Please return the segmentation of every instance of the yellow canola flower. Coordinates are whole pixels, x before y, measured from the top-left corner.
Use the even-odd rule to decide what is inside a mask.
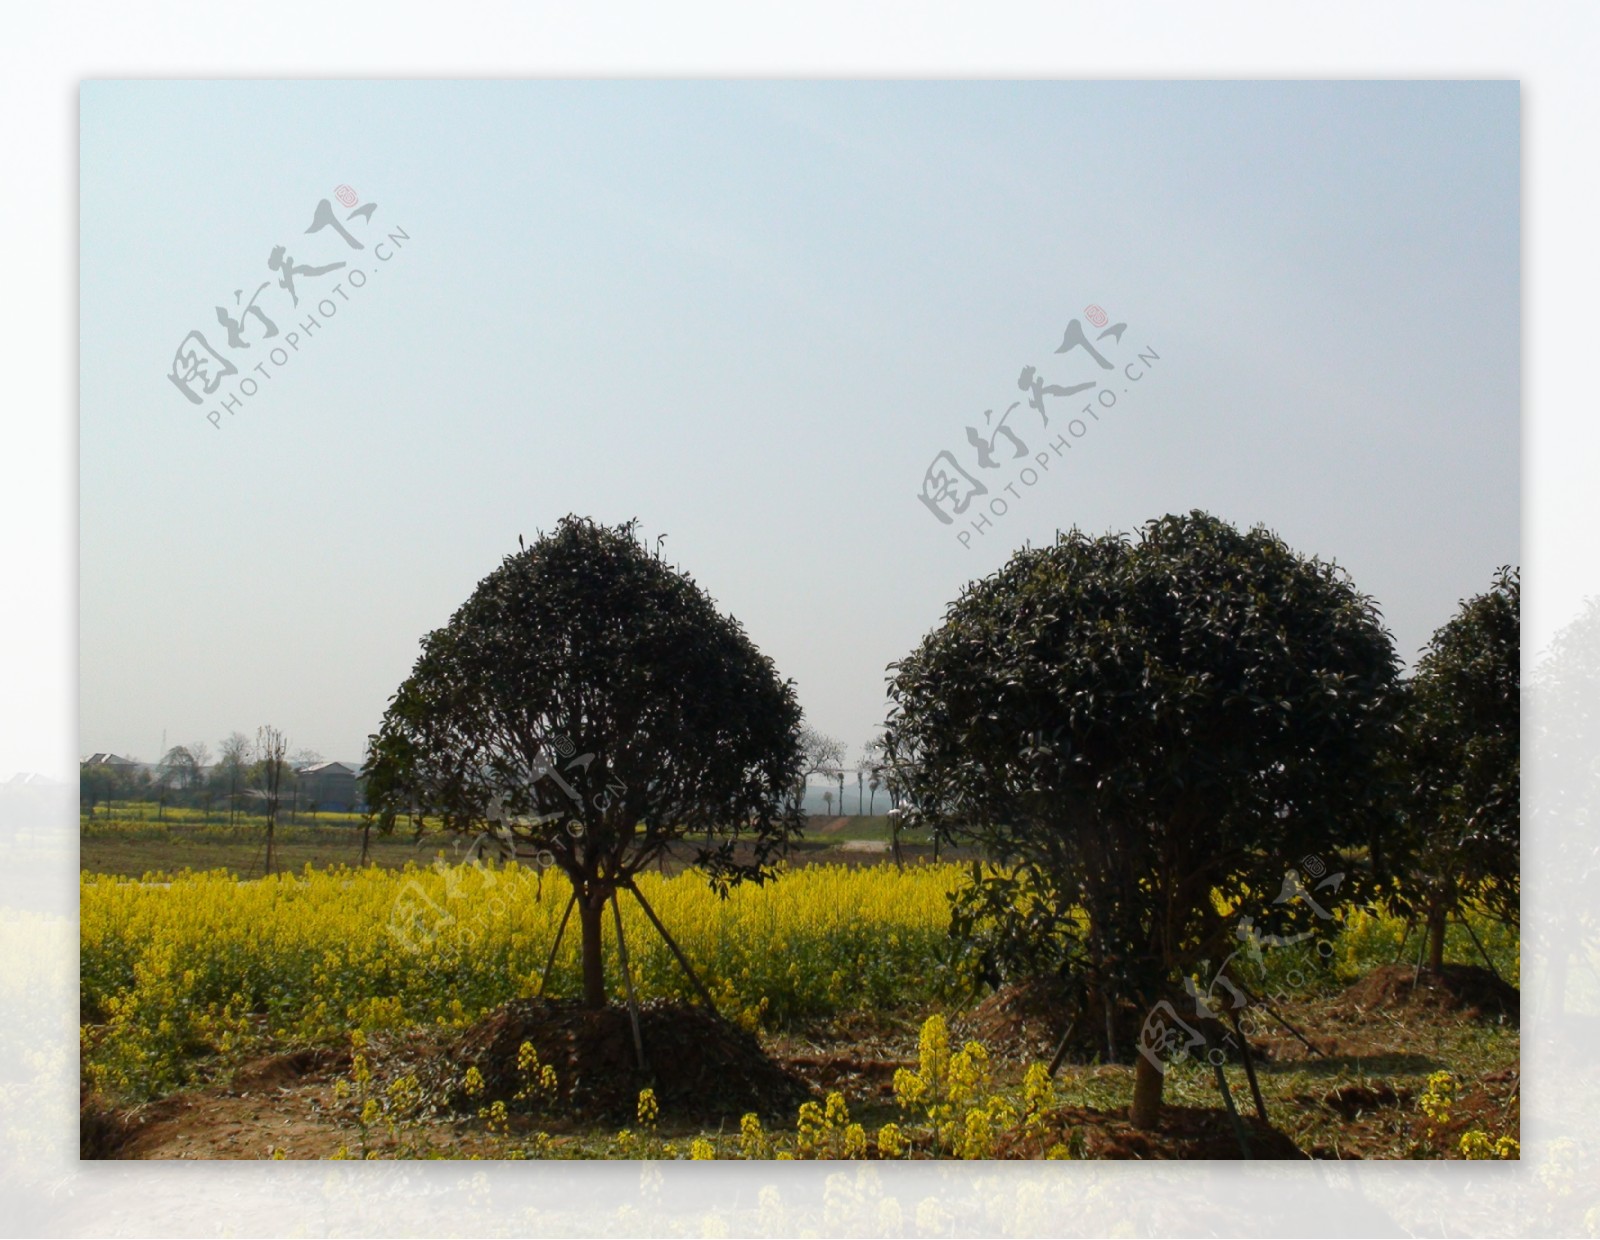
[[[466,1026],[537,984],[571,890],[562,874],[519,868],[440,864],[398,870],[333,868],[245,881],[221,871],[163,876],[166,885],[88,874],[80,875],[80,971],[86,1020],[96,1032],[85,1048],[84,1073],[117,1095],[159,1096],[192,1080],[207,1057],[254,1052],[264,1038],[316,1042],[368,1031],[420,1025]],[[737,887],[721,900],[698,875],[640,874],[637,885],[722,1005],[746,1028],[775,1027],[844,1010],[929,999],[949,921],[948,895],[966,879],[963,868],[946,864],[890,867],[809,866],[785,872],[778,882]],[[692,1001],[691,985],[638,903],[624,896],[620,904],[639,998]],[[559,945],[546,993],[573,994],[580,984],[580,936],[569,931]]]
[[[740,1152],[742,1157],[748,1160],[759,1160],[768,1157],[770,1150],[770,1144],[763,1130],[759,1117],[753,1113],[747,1113],[741,1118],[740,1131]]]

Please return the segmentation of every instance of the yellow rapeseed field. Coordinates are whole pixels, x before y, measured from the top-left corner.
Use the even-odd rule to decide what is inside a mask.
[[[114,1094],[152,1096],[187,1080],[191,1064],[214,1054],[231,1055],[256,1039],[341,1040],[351,1031],[444,1023],[464,1026],[508,999],[533,994],[571,889],[559,872],[437,864],[433,868],[317,870],[244,882],[221,872],[180,874],[169,882],[82,875],[80,892],[82,1010],[85,1071],[93,1084]],[[640,875],[638,885],[726,1011],[751,1027],[841,1010],[926,1001],[949,970],[936,967],[950,917],[946,895],[963,880],[960,866],[923,864],[908,868],[821,866],[798,868],[761,887],[739,886],[724,901],[697,876]],[[641,997],[690,998],[690,985],[636,902],[624,892],[621,902],[631,964]],[[546,994],[578,993],[578,937],[575,917],[562,941]],[[607,933],[608,980],[621,999],[623,983]]]
[[[80,879],[82,1065],[86,1083],[114,1097],[156,1097],[194,1078],[203,1064],[286,1043],[342,1043],[355,1031],[469,1024],[507,1000],[534,994],[571,889],[560,872],[443,863],[429,867],[326,869],[245,881],[220,871],[136,880],[84,873]],[[847,1011],[898,1009],[905,1012],[972,997],[972,981],[951,962],[948,895],[969,877],[965,866],[922,863],[901,870],[889,865],[799,867],[762,886],[743,885],[721,900],[696,874],[639,876],[639,887],[709,986],[721,1011],[754,1030]],[[1270,951],[1257,985],[1274,993],[1353,980],[1374,965],[1398,959],[1407,937],[1401,918],[1351,905],[1324,926],[1326,938]],[[625,892],[620,902],[639,997],[691,1000],[691,985],[637,903]],[[1512,985],[1517,983],[1517,932],[1474,917],[1477,939],[1452,926],[1452,950],[1465,960],[1482,941]],[[571,997],[579,992],[579,935],[574,917],[562,940],[545,994]],[[624,994],[609,916],[605,921],[608,981],[618,1002]]]

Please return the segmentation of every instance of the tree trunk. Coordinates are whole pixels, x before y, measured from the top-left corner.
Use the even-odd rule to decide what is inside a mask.
[[[1135,1072],[1133,1098],[1130,1110],[1130,1121],[1136,1128],[1153,1129],[1159,1126],[1164,1082],[1164,1074],[1142,1053],[1135,1056]]]
[[[606,1007],[606,999],[602,945],[604,900],[595,898],[585,891],[578,899],[578,909],[581,937],[581,954],[583,981],[583,1005],[591,1011]]]
[[[1444,961],[1444,952],[1448,910],[1441,906],[1430,911],[1427,925],[1428,943],[1427,954],[1428,968],[1437,972],[1442,969]]]

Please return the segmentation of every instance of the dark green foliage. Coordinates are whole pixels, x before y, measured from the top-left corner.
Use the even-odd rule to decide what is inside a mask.
[[[437,818],[454,832],[486,831],[497,846],[521,840],[532,854],[565,870],[579,892],[589,998],[599,995],[599,913],[608,897],[677,839],[695,837],[697,862],[720,891],[743,879],[762,881],[804,820],[793,794],[800,777],[799,708],[791,684],[694,582],[640,545],[633,522],[613,528],[570,516],[485,578],[447,626],[428,634],[413,672],[396,693],[370,746],[367,792],[374,817],[387,830],[400,818]]]
[[[1270,902],[1285,871],[1306,855],[1371,843],[1384,824],[1376,762],[1393,735],[1397,660],[1375,606],[1332,564],[1302,557],[1265,529],[1242,532],[1197,511],[1152,521],[1136,537],[1063,534],[1052,547],[1020,551],[998,573],[966,588],[937,630],[892,671],[889,743],[897,785],[920,816],[946,837],[982,845],[1007,871],[969,887],[957,904],[956,929],[984,935],[985,964],[1002,973],[1033,971],[1048,961],[1101,996],[1144,1002],[1203,960],[1218,961],[1236,947],[1234,919],[1217,911],[1212,894]],[[1032,894],[1019,903],[1014,883]]]
[[[793,691],[732,618],[721,614],[699,586],[639,545],[632,522],[614,529],[569,516],[550,534],[503,561],[445,627],[428,634],[413,673],[398,690],[372,743],[368,794],[379,814],[434,814],[461,831],[484,825],[490,800],[497,795],[510,816],[550,819],[536,835],[564,867],[618,874],[649,863],[671,839],[692,834],[713,839],[699,859],[717,882],[764,877],[771,859],[801,823],[790,793],[798,780],[800,711]],[[732,849],[735,832],[754,848],[752,859],[740,865]],[[545,763],[558,776],[529,779]],[[558,737],[570,747],[564,754],[550,748]]]
[[[1520,884],[1520,570],[1503,566],[1488,591],[1463,602],[1457,614],[1434,634],[1416,668],[1408,696],[1405,756],[1411,794],[1406,807],[1411,830],[1406,868],[1408,890],[1414,904],[1442,934],[1442,921],[1473,902],[1510,923],[1518,919]]]

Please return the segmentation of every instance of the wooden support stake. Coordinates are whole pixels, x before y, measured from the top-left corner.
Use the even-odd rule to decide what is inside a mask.
[[[561,920],[537,988],[534,997],[541,997],[555,960],[558,949],[573,908],[578,898],[575,887]]]
[[[715,1003],[707,989],[694,971],[674,940],[637,887],[631,881],[626,885],[638,901],[654,927],[658,931],[702,999],[713,1014],[720,1015]]]
[[[1221,1063],[1212,1063],[1218,1087],[1224,1101],[1227,1112],[1246,1160],[1253,1159],[1248,1139],[1242,1121],[1239,1116],[1222,1068]]]
[[[1269,1122],[1267,1112],[1259,1085],[1252,1052],[1248,1038],[1244,1035],[1236,1008],[1229,1007],[1228,1014],[1231,1024],[1240,1044],[1242,1058],[1257,1116],[1265,1122]]]
[[[1481,942],[1476,935],[1466,917],[1462,915],[1459,920],[1466,930],[1485,961],[1492,975],[1499,981],[1505,982],[1496,969],[1492,960]]]
[[[1075,1027],[1076,1018],[1068,1023],[1069,1025],[1060,1040],[1048,1069],[1049,1077],[1054,1077],[1064,1059],[1068,1046],[1068,1041]]]
[[[641,1072],[647,1071],[640,1024],[639,1011],[629,964],[621,915],[615,888],[612,888],[611,898],[617,934],[617,945],[620,964],[624,979],[631,1025],[638,1063]]]
[[[1256,995],[1236,979],[1235,983],[1252,1002],[1260,1006],[1304,1045],[1310,1051],[1320,1057],[1328,1057],[1320,1049],[1310,1042],[1308,1038],[1292,1025],[1264,999]]]

